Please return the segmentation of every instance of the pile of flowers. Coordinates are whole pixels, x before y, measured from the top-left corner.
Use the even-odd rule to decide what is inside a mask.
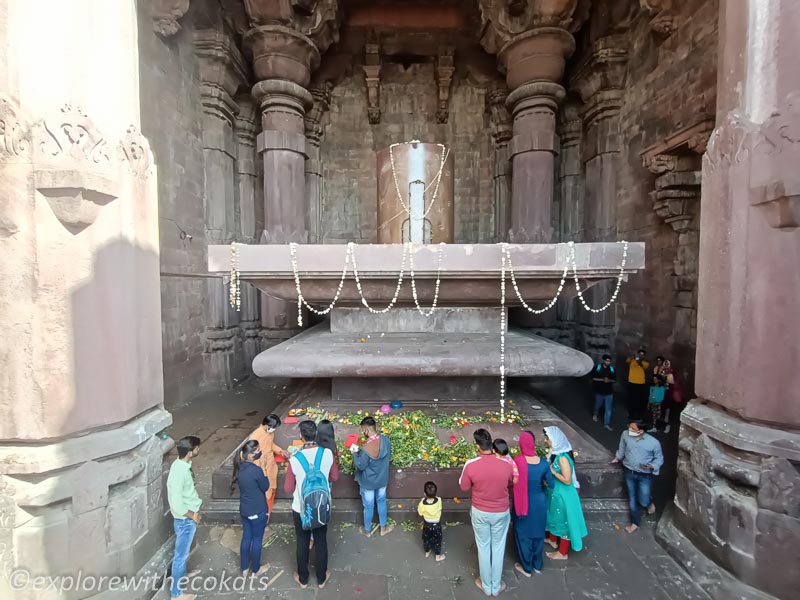
[[[461,436],[451,435],[448,443],[442,443],[435,429],[454,430],[478,423],[516,423],[523,427],[526,423],[517,410],[508,410],[502,418],[498,411],[488,411],[481,415],[467,415],[466,411],[453,414],[439,414],[430,416],[421,411],[397,412],[385,414],[380,411],[373,412],[361,410],[345,414],[337,414],[315,407],[306,409],[306,415],[313,420],[328,419],[332,422],[357,427],[365,416],[374,416],[378,424],[379,432],[390,439],[392,446],[392,466],[396,468],[406,468],[415,464],[426,463],[438,468],[458,468],[477,455],[475,444]],[[344,473],[354,474],[353,455],[345,448],[343,440],[338,442],[340,453],[340,467]]]

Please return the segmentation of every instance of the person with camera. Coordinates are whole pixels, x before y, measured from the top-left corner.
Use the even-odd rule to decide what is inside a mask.
[[[649,388],[647,384],[647,374],[650,364],[645,359],[646,354],[644,349],[640,348],[634,356],[627,359],[628,368],[627,391],[627,397],[628,419],[637,421],[643,420],[647,409],[649,396]]]

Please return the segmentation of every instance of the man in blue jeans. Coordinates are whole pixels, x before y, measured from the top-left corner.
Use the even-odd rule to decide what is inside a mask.
[[[464,491],[471,491],[472,496],[471,519],[478,552],[480,577],[474,582],[487,596],[498,596],[507,586],[502,580],[503,563],[510,518],[509,486],[513,483],[513,468],[511,464],[497,457],[493,451],[491,434],[484,428],[475,431],[473,435],[478,449],[478,456],[465,464],[459,480],[460,488]]]
[[[394,525],[388,525],[388,515],[386,495],[386,489],[388,484],[391,453],[391,443],[388,437],[377,434],[377,424],[374,418],[366,417],[361,422],[362,433],[366,441],[361,448],[354,444],[349,449],[353,454],[354,463],[356,470],[355,478],[360,488],[364,512],[364,526],[363,533],[369,538],[372,534],[372,526],[375,503],[377,507],[381,536],[387,535],[394,529]]]
[[[651,486],[653,477],[658,475],[664,461],[662,449],[659,441],[654,437],[646,433],[644,423],[637,421],[631,421],[626,431],[622,434],[617,452],[612,464],[622,462],[624,470],[626,484],[628,488],[631,524],[625,528],[628,533],[633,533],[638,529],[641,523],[640,509],[646,509],[649,515],[656,511],[651,499]]]
[[[595,397],[595,401],[593,415],[593,420],[597,423],[599,414],[603,409],[604,417],[604,425],[607,430],[611,431],[611,421],[613,406],[613,386],[617,379],[615,369],[612,363],[612,359],[610,355],[604,354],[601,362],[594,366],[591,376]]]
[[[200,439],[194,436],[188,436],[179,440],[176,445],[178,457],[171,466],[167,481],[168,502],[174,521],[175,549],[171,573],[172,582],[170,591],[171,599],[194,600],[196,595],[183,593],[182,588],[186,586],[190,577],[198,573],[187,574],[187,563],[190,549],[200,518],[199,511],[201,500],[196,490],[191,460],[199,454]]]

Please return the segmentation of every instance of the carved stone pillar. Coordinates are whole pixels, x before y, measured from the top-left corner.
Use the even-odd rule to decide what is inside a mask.
[[[244,35],[244,45],[252,57],[253,70],[257,81],[252,92],[260,106],[262,130],[258,137],[257,146],[263,165],[265,227],[261,242],[284,244],[290,242],[307,243],[309,239],[309,213],[306,188],[306,161],[309,157],[304,120],[305,114],[313,105],[313,98],[307,89],[312,73],[319,65],[320,53],[338,38],[338,1],[322,0],[313,3],[263,2],[248,0],[245,4],[253,28]],[[297,306],[263,296],[261,310],[263,346],[269,346],[288,338],[297,331]]]
[[[792,0],[724,0],[721,5],[716,131],[711,136],[703,162],[700,240],[696,396],[683,413],[674,508],[659,524],[659,536],[713,598],[795,598],[800,583],[800,491],[800,394],[797,297],[800,293],[800,185],[800,71],[797,67],[797,28],[800,21],[800,4]]]
[[[0,102],[0,273],[0,364],[0,598],[22,600],[76,600],[107,591],[109,576],[135,576],[152,556],[151,575],[165,572],[159,551],[167,548],[171,527],[162,495],[162,461],[172,442],[156,435],[172,423],[163,406],[163,397],[157,188],[155,167],[147,140],[137,131],[140,121],[136,8],[134,1],[64,3],[53,0],[32,4],[25,0],[8,0],[3,6],[0,71],[4,84]],[[63,591],[34,582],[80,573],[105,578],[105,583]],[[59,41],[50,51],[43,51],[42,39]],[[13,570],[30,575],[30,579],[8,579]],[[114,34],[97,35],[98,22]]]
[[[234,124],[237,146],[237,155],[236,166],[238,185],[238,206],[240,230],[239,239],[244,243],[252,244],[257,240],[256,219],[256,206],[257,164],[256,143],[258,111],[255,101],[248,95],[242,95],[235,99],[238,109]],[[249,369],[253,360],[260,350],[259,334],[260,330],[260,295],[257,289],[250,284],[244,283],[241,287],[241,311],[239,315],[245,365]]]
[[[555,136],[556,112],[559,103],[565,96],[564,88],[559,84],[563,76],[566,58],[575,50],[574,39],[567,29],[571,24],[576,2],[568,0],[532,4],[522,10],[516,5],[483,0],[480,5],[483,26],[481,43],[488,52],[495,54],[510,90],[507,102],[513,118],[513,137],[508,145],[513,165],[509,241],[521,243],[539,243],[551,241],[555,158],[557,148]]]
[[[486,94],[486,109],[489,115],[493,148],[492,176],[493,180],[494,232],[495,242],[507,241],[507,236],[510,225],[511,166],[508,145],[513,135],[510,115],[506,107],[508,92],[504,84],[498,84],[491,87]]]
[[[194,33],[195,50],[200,64],[200,99],[203,109],[203,149],[205,177],[204,198],[206,238],[209,244],[228,244],[239,239],[241,228],[236,212],[236,199],[239,194],[239,178],[237,171],[238,141],[233,127],[239,109],[232,97],[247,78],[242,57],[228,35],[214,30],[201,30]],[[204,300],[205,339],[204,348],[204,383],[211,387],[231,387],[247,373],[240,336],[239,321],[241,314],[230,306],[228,290],[222,278],[210,278],[206,280],[206,292]]]
[[[332,84],[328,83],[312,86],[311,93],[314,102],[311,109],[305,116],[305,128],[308,153],[309,157],[305,164],[306,186],[306,201],[308,209],[308,218],[310,233],[310,242],[315,243],[322,243],[322,228],[321,224],[323,191],[322,179],[323,169],[319,151],[321,142],[324,136],[324,127],[322,120],[330,105],[332,88]]]
[[[583,125],[580,103],[574,101],[568,101],[561,110],[557,131],[560,143],[559,168],[558,176],[559,180],[560,222],[559,241],[564,242],[572,241],[581,243],[584,239],[584,203],[583,166],[581,148]],[[559,298],[556,305],[556,311],[559,333],[557,340],[574,348],[577,344],[576,330],[579,313],[577,298]]]
[[[678,365],[689,365],[694,362],[696,350],[697,322],[697,289],[700,213],[701,155],[705,151],[707,141],[713,127],[713,120],[707,119],[673,134],[660,143],[642,152],[642,164],[657,176],[654,190],[651,194],[654,211],[678,234],[678,244],[673,264],[673,309],[675,316],[669,341],[672,347],[670,354]],[[694,372],[687,369],[678,374],[682,381],[693,381]]]
[[[584,240],[591,242],[617,241],[617,219],[616,210],[618,199],[617,174],[619,170],[620,145],[619,114],[623,101],[623,84],[626,70],[628,35],[615,34],[600,38],[593,43],[591,50],[577,67],[571,83],[581,96],[584,103],[583,118],[584,140],[582,146],[585,182],[584,217]],[[578,345],[581,349],[599,358],[603,353],[610,353],[614,346],[615,310],[606,310],[598,314],[581,310]],[[606,304],[617,283],[609,280],[591,288],[585,295],[590,307]]]

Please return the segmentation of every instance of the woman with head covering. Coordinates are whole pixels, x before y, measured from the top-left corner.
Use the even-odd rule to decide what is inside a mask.
[[[519,471],[519,480],[513,487],[515,520],[514,531],[516,546],[519,562],[515,563],[515,569],[525,576],[530,577],[532,571],[541,572],[543,565],[543,552],[547,515],[547,490],[553,488],[553,477],[548,462],[540,458],[536,453],[535,437],[531,431],[523,431],[520,437],[520,448],[521,454],[514,459]]]
[[[544,427],[546,443],[550,446],[551,470],[555,479],[547,516],[548,543],[559,551],[557,552],[548,552],[547,557],[557,560],[566,560],[570,547],[577,551],[583,549],[582,538],[588,534],[577,489],[572,448],[564,433],[556,426]]]

